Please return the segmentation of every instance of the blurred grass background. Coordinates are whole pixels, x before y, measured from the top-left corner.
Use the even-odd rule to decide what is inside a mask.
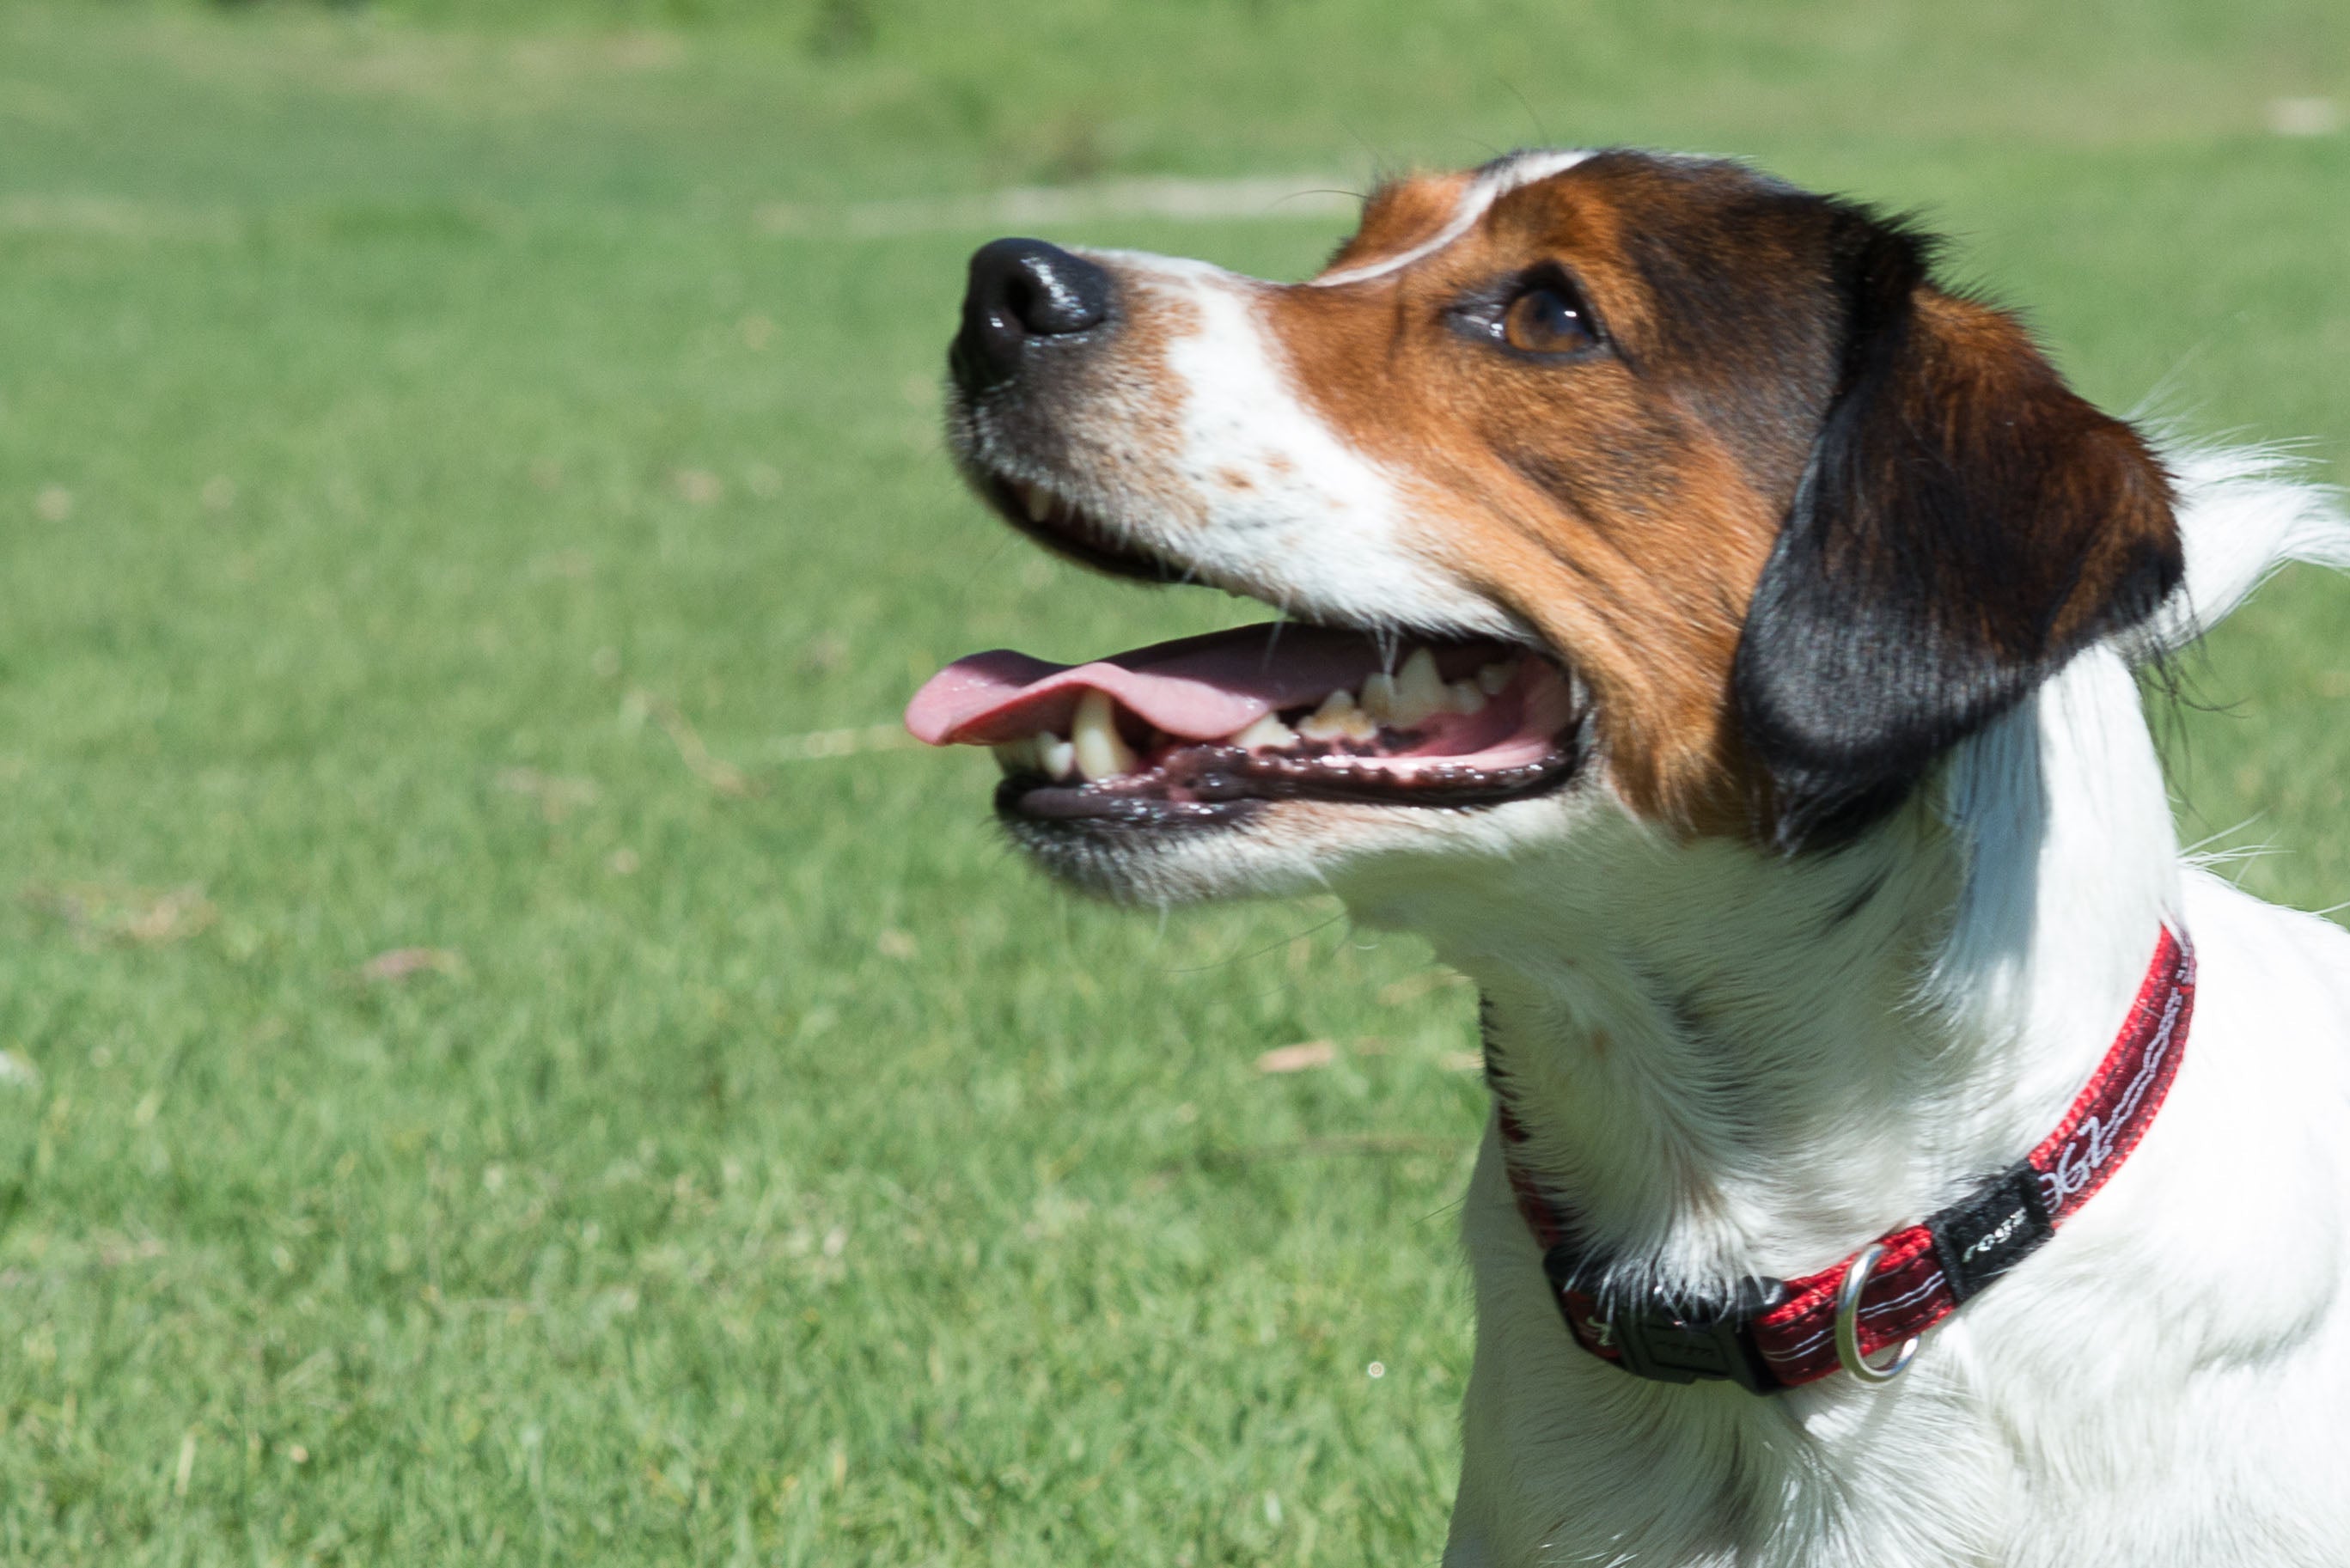
[[[0,1556],[12,1563],[1230,1563],[1435,1560],[1448,1503],[1470,1329],[1451,1215],[1482,1114],[1467,998],[1410,942],[1357,938],[1319,904],[1139,917],[1071,906],[1006,856],[988,828],[988,760],[888,749],[881,728],[939,661],[1004,641],[1064,658],[1256,617],[1247,606],[1091,581],[1017,544],[957,493],[936,436],[936,388],[966,251],[1025,210],[1055,238],[1187,252],[1276,276],[1305,272],[1347,227],[1328,198],[1206,186],[1218,214],[1177,222],[1120,181],[1272,177],[1284,191],[1361,190],[1379,169],[1473,161],[1516,143],[1638,141],[1750,155],[1798,180],[1925,212],[2107,405],[2157,400],[2192,431],[2300,438],[2331,464],[2350,435],[2350,10],[2334,4],[1613,5],[1306,0],[568,4],[437,0],[368,8],[0,3]],[[2250,887],[2313,908],[2350,898],[2350,589],[2307,574],[2280,583],[2214,641],[2171,725],[2186,836],[2288,848],[2242,867]],[[1328,1066],[1266,1075],[1259,1053],[1319,1040]]]

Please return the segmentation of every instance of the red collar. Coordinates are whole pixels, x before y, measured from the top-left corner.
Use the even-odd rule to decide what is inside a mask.
[[[2039,1247],[2111,1177],[2139,1142],[2164,1098],[2182,1056],[2194,1000],[2195,965],[2190,945],[2165,928],[2140,992],[2115,1044],[2054,1131],[2021,1162],[1984,1182],[1967,1199],[1871,1243],[1882,1249],[1858,1297],[1855,1324],[1860,1356],[1908,1341],[1948,1316]],[[1627,1371],[1670,1383],[1724,1377],[1760,1394],[1814,1381],[1839,1369],[1835,1335],[1840,1287],[1868,1248],[1800,1280],[1741,1282],[1729,1301],[1707,1312],[1655,1303],[1607,1310],[1578,1283],[1585,1257],[1572,1240],[1572,1217],[1544,1197],[1508,1154],[1527,1137],[1508,1106],[1504,1084],[1492,1066],[1506,1167],[1520,1212],[1545,1251],[1544,1267],[1568,1328],[1583,1349]]]

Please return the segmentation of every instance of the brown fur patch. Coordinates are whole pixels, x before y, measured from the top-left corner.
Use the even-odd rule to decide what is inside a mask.
[[[1783,849],[1844,839],[1898,806],[1950,747],[2008,711],[2086,646],[2142,621],[2178,583],[2184,566],[2167,475],[2136,431],[2073,394],[2012,317],[1927,283],[1924,242],[1906,230],[1848,211],[1838,248],[1850,312],[1841,389],[1818,438],[1806,483],[1754,594],[1732,675],[1742,733],[1757,766],[1759,815]]]
[[[1606,155],[1503,196],[1462,238],[1393,274],[1352,284],[1278,290],[1265,306],[1302,396],[1356,447],[1407,472],[1430,563],[1482,589],[1551,641],[1593,686],[1618,786],[1642,814],[1698,831],[1732,829],[1747,811],[1727,685],[1748,598],[1779,529],[1834,377],[1835,310],[1824,284],[1784,265],[1807,241],[1801,214],[1749,175]],[[1463,329],[1460,309],[1546,265],[1564,270],[1594,306],[1611,348],[1564,363],[1514,357]],[[1751,380],[1758,361],[1770,369],[1759,408]],[[1675,275],[1659,275],[1659,255],[1674,257]]]
[[[1342,244],[1325,265],[1326,274],[1374,265],[1386,258],[1400,255],[1435,237],[1456,215],[1461,199],[1473,179],[1466,172],[1448,174],[1415,174],[1380,182],[1367,200],[1357,232]]]
[[[2027,591],[1977,602],[1978,631],[1998,653],[2013,659],[2034,659],[2094,629],[2120,581],[2147,546],[2176,547],[2170,498],[2159,467],[2136,431],[2071,393],[2013,317],[1973,301],[1931,293],[1919,301],[1918,318],[1933,401],[1907,411],[1917,423],[1967,421],[2001,428],[1964,432],[1981,446],[1995,439],[2047,464],[2037,479],[2033,521],[2069,538],[2035,540],[2033,550],[2008,552],[2010,564],[2048,574],[2047,580],[2022,585]]]
[[[1357,448],[1404,474],[1426,559],[1516,613],[1589,680],[1618,790],[1642,815],[1691,832],[1770,831],[1783,778],[1759,760],[1732,685],[1751,606],[1833,407],[1912,432],[1865,486],[1885,525],[1863,519],[1844,548],[1895,553],[1906,570],[1947,574],[1950,591],[1906,623],[1820,633],[1918,641],[1904,712],[1885,714],[1886,730],[1955,739],[2088,639],[2130,624],[2177,576],[2167,483],[2136,432],[2074,396],[2012,317],[1927,282],[1923,243],[1856,210],[1724,163],[1606,152],[1503,195],[1458,239],[1388,274],[1272,291],[1263,307],[1303,399]],[[1560,358],[1517,354],[1483,329],[1495,305],[1547,279],[1579,295],[1596,316],[1605,346]],[[1461,185],[1419,179],[1382,190],[1336,267],[1402,253],[1452,222]],[[1874,606],[1933,597],[1940,583],[1889,579],[1883,567],[1854,573]],[[1857,373],[1853,354],[1905,355],[1900,378]],[[1939,485],[1921,519],[1903,516],[1904,503]],[[1866,679],[1831,703],[1866,704]]]

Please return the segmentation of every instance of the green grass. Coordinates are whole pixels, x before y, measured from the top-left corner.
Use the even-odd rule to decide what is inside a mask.
[[[1642,140],[1756,154],[1798,178],[1929,211],[2099,399],[2125,407],[2160,384],[2197,427],[2305,437],[2334,461],[2350,435],[2350,136],[2272,136],[2272,99],[2350,95],[2350,16],[2327,5],[1614,9],[1221,1],[762,10],[504,7],[470,32],[453,4],[367,14],[0,5],[0,1046],[38,1080],[0,1084],[0,1560],[28,1563],[1430,1563],[1442,1538],[1470,1327],[1451,1220],[1483,1096],[1446,1058],[1470,1045],[1469,1002],[1410,942],[1362,943],[1320,905],[1139,917],[1074,906],[1038,883],[990,834],[985,759],[892,751],[805,761],[792,736],[883,722],[940,660],[1004,640],[1066,656],[1252,617],[1226,600],[1115,587],[1047,564],[960,498],[935,435],[935,383],[971,231],[827,238],[840,203],[1098,175],[1328,172],[1343,181],[1531,140]],[[2350,587],[2287,580],[2215,641],[2178,727],[2187,822],[2292,848],[2244,867],[2257,891],[2316,907],[2350,898]],[[1296,275],[1336,237],[1328,217],[1222,223],[1103,220],[1063,233]],[[1331,1068],[1264,1077],[1258,1053],[1312,1038],[1346,1043]],[[368,968],[400,949],[433,950],[400,979]]]

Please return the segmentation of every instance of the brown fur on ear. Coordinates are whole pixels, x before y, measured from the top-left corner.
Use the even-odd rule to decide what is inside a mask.
[[[2178,584],[2184,567],[2167,475],[2136,431],[2074,394],[2012,317],[1936,288],[1929,278],[1927,242],[1906,228],[1845,208],[1836,259],[1848,312],[1841,381],[1785,525],[1752,598],[1735,662],[1733,689],[1744,741],[1765,774],[1765,809],[1774,840],[1789,851],[1846,837],[1895,808],[1947,748],[2008,710],[2087,645],[2142,621]]]

